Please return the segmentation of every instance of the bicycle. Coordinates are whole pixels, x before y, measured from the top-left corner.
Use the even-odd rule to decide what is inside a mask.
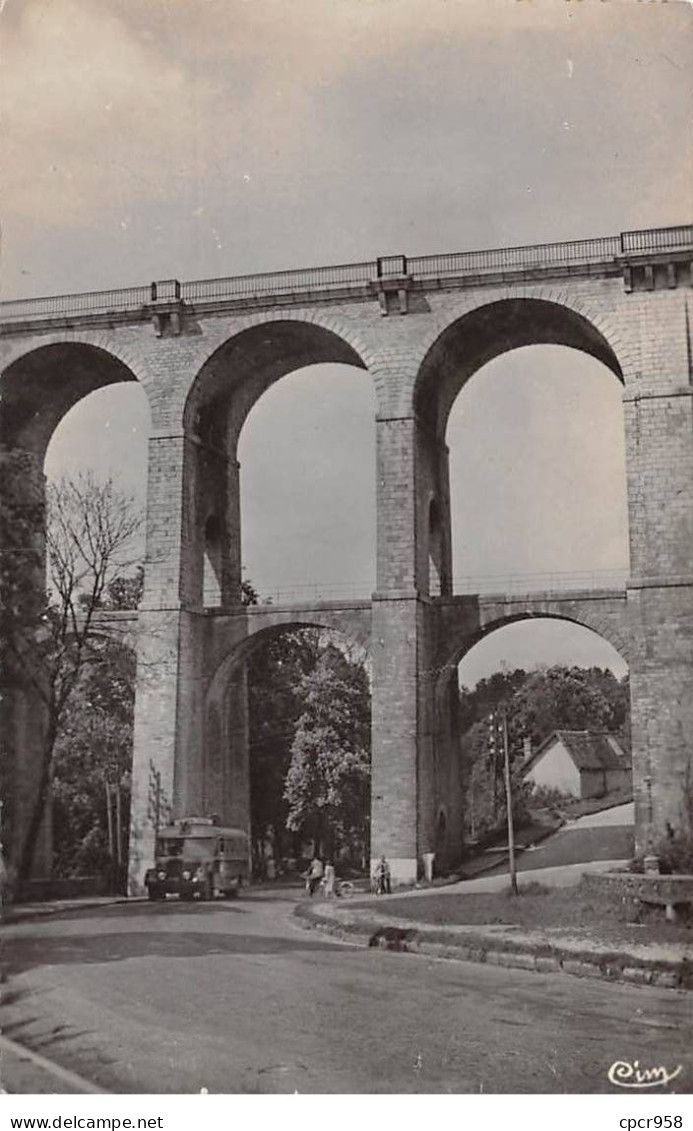
[[[354,883],[348,880],[337,880],[334,886],[333,893],[336,898],[349,898],[355,893],[356,889]],[[327,897],[326,884],[324,876],[320,883],[320,887],[323,897]]]

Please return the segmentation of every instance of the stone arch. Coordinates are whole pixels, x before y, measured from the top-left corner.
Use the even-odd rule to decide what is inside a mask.
[[[622,353],[621,343],[606,320],[592,312],[584,313],[579,303],[558,292],[523,294],[510,291],[458,315],[441,328],[428,346],[417,373],[414,390],[414,411],[425,426],[438,438],[444,437],[449,414],[456,397],[473,374],[490,361],[504,353],[525,346],[543,344],[561,345],[581,350],[602,362],[620,381],[624,382],[624,370],[616,350]]]
[[[227,607],[238,603],[241,591],[242,562],[240,469],[237,458],[238,440],[250,409],[277,380],[312,363],[344,363],[367,371],[367,362],[327,318],[293,317],[283,313],[275,316],[252,316],[223,339],[209,355],[192,382],[182,410],[183,429],[188,443],[186,458],[186,495],[190,500],[190,567],[186,584],[195,603],[203,601],[203,562],[199,546],[204,542],[204,525],[211,510],[220,518],[218,571],[220,604]]]
[[[19,541],[1,578],[0,604],[21,574],[26,609],[41,610],[45,596],[45,493],[44,458],[52,435],[65,414],[80,400],[100,388],[123,382],[140,382],[133,359],[123,351],[112,348],[109,335],[83,335],[65,333],[31,338],[30,343],[3,343],[3,368],[0,377],[0,481],[4,519],[3,537]],[[46,730],[49,724],[45,703],[28,674],[19,665],[13,676],[12,693],[3,697],[2,711],[12,772],[18,778],[21,758],[22,789],[11,787],[16,801],[14,824],[22,832],[14,835],[8,849],[14,862],[25,852],[20,840],[31,823],[44,772],[43,754]],[[49,874],[52,854],[50,819],[45,819],[33,860],[34,875]]]
[[[198,783],[189,783],[188,794],[199,798],[203,810],[211,805],[224,814],[228,823],[250,828],[250,781],[248,691],[246,661],[263,643],[285,632],[307,629],[335,631],[363,648],[358,632],[344,631],[324,617],[298,617],[294,614],[286,618],[280,618],[269,624],[249,626],[249,634],[238,640],[236,625],[236,643],[229,642],[212,663],[203,693],[203,736]]]
[[[65,414],[83,398],[96,390],[115,383],[141,381],[133,361],[127,352],[113,346],[109,339],[105,342],[67,335],[41,339],[13,358],[4,368],[0,380],[2,403],[0,410],[0,445],[29,451],[42,460],[53,432]]]
[[[303,613],[291,609],[283,610],[269,606],[251,606],[246,612],[244,635],[239,640],[237,618],[229,618],[229,624],[220,624],[212,650],[206,697],[218,693],[227,679],[230,671],[273,635],[279,635],[284,632],[311,629],[338,633],[353,646],[370,655],[370,608],[335,610],[315,610]]]
[[[539,602],[537,608],[526,607],[515,608],[507,612],[494,611],[490,608],[487,617],[481,609],[480,623],[475,629],[458,634],[453,631],[447,645],[445,653],[441,656],[438,670],[439,674],[455,669],[476,644],[498,630],[515,623],[540,619],[561,620],[588,629],[611,645],[630,667],[631,653],[625,625],[625,601],[623,611],[595,612],[584,607],[594,603],[590,601],[575,603],[580,607],[571,607],[571,602],[554,602]]]
[[[182,420],[184,432],[205,439],[210,435],[210,418],[218,422],[219,414],[228,417],[228,432],[236,439],[252,406],[274,382],[296,370],[312,364],[331,363],[349,364],[370,372],[375,368],[376,357],[373,351],[354,330],[340,319],[315,311],[286,311],[254,313],[239,321],[212,346],[188,387],[177,392],[177,401],[172,406],[173,418]]]

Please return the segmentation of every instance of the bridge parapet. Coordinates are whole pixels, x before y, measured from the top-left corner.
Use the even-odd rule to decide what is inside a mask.
[[[391,288],[420,290],[474,286],[494,283],[580,275],[623,275],[627,289],[632,289],[639,269],[652,271],[654,264],[665,262],[672,265],[667,285],[677,286],[677,271],[690,277],[693,248],[693,224],[625,232],[617,236],[422,256],[388,256],[355,263],[189,281],[165,280],[142,286],[4,301],[0,303],[0,321],[5,333],[24,332],[32,325],[103,322],[104,318],[119,321],[154,321],[160,333],[162,317],[179,333],[179,312],[187,305],[199,313],[277,305],[286,306],[333,301],[337,298],[378,298]],[[643,284],[647,290],[654,287],[654,277],[646,274]],[[387,312],[387,302],[381,299],[382,312]],[[406,312],[406,300],[400,309]]]

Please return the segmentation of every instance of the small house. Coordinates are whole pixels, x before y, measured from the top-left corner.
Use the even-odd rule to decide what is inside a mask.
[[[604,732],[558,730],[549,735],[529,759],[524,770],[525,779],[538,787],[556,790],[579,799],[596,798],[632,787],[632,759],[615,735]]]

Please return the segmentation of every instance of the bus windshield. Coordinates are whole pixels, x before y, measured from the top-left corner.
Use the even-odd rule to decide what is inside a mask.
[[[175,838],[160,838],[156,847],[156,856],[171,857],[182,856],[186,859],[200,861],[210,859],[214,856],[215,844],[215,838],[204,838],[179,837]]]

